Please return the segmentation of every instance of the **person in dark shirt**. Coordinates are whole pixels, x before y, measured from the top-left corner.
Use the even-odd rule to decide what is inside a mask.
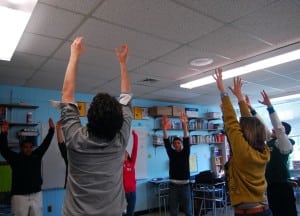
[[[49,146],[51,142],[52,138],[54,134],[54,128],[55,126],[51,118],[49,120],[49,130],[47,135],[40,146],[33,150],[33,144],[32,140],[28,139],[24,139],[20,144],[20,152],[18,153],[11,150],[8,146],[8,140],[7,138],[9,122],[5,122],[1,125],[0,144],[0,152],[9,164],[12,170],[12,182],[11,195],[12,215],[21,216],[42,216],[42,197],[41,186],[42,184],[41,165],[42,158]]]
[[[66,188],[67,179],[68,173],[68,165],[67,150],[63,135],[61,125],[61,121],[58,121],[56,124],[56,131],[58,146],[62,157],[65,163],[66,167],[65,179],[64,188]]]
[[[162,125],[164,140],[165,147],[169,158],[169,174],[170,184],[169,198],[170,216],[177,216],[179,211],[179,206],[181,206],[183,211],[188,216],[192,216],[192,207],[190,181],[189,157],[190,155],[190,145],[189,141],[187,121],[187,117],[185,113],[183,113],[180,119],[182,124],[183,132],[183,142],[179,137],[175,137],[171,143],[167,133],[169,122],[168,116],[163,116],[161,124]]]

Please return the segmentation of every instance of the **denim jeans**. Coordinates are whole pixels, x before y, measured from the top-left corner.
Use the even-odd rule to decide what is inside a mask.
[[[191,191],[190,184],[185,184],[183,185],[170,183],[169,190],[169,201],[170,215],[173,216],[177,216],[179,212],[179,205],[183,211],[186,215],[187,216],[192,216],[192,208]]]
[[[134,216],[135,205],[136,201],[136,192],[127,192],[129,193],[125,193],[127,204],[126,216]]]

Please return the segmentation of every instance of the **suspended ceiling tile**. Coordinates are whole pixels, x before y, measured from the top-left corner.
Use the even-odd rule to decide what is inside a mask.
[[[256,12],[242,18],[233,23],[232,24],[264,40],[273,44],[283,44],[289,41],[294,40],[299,40],[300,36],[300,6],[293,1],[279,1],[275,3],[261,9]]]
[[[103,2],[103,0],[87,0],[89,1],[78,0],[39,0],[39,3],[45,3],[51,5],[52,5],[55,7],[61,8],[84,14],[87,14],[91,12],[92,10]]]
[[[131,54],[137,56],[147,58],[154,58],[164,54],[178,46],[178,44],[164,40],[139,32],[115,25],[110,24],[99,20],[93,19],[88,19],[85,23],[84,22],[73,35],[73,38],[78,35],[83,35],[85,39],[86,44],[105,49],[112,50],[120,46],[124,43],[128,44]]]
[[[190,46],[198,49],[204,52],[216,53],[220,55],[231,59],[240,60],[249,57],[249,53],[253,55],[257,54],[270,47],[270,45],[265,43],[262,41],[250,36],[249,35],[230,26],[226,26],[208,34],[201,38],[190,43]]]
[[[247,15],[250,14],[259,9],[266,6],[271,3],[277,0],[254,0],[256,1],[251,0],[235,1],[213,0],[214,1],[208,0],[197,0],[199,1],[191,0],[174,0],[174,1],[193,9],[202,13],[208,16],[213,17],[220,21],[228,23]]]
[[[16,50],[20,52],[21,52],[43,56],[48,56],[54,52],[58,47],[62,41],[58,39],[53,38],[45,37],[39,35],[28,33],[24,33],[19,44],[18,45]]]
[[[133,29],[163,38],[178,42],[184,43],[197,38],[221,26],[221,23],[210,18],[202,15],[194,11],[181,6],[171,1],[151,0],[152,1],[144,0],[112,0],[108,1],[105,1],[101,7],[93,14],[95,16],[113,23],[116,23],[123,26],[127,26]]]
[[[27,32],[33,33],[41,35],[46,35],[50,37],[61,38],[65,38],[73,32],[78,25],[82,22],[84,17],[81,15],[57,8],[43,4],[37,4],[35,8],[27,26],[25,30]]]

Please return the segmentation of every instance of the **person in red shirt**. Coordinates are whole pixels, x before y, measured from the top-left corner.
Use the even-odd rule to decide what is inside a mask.
[[[134,214],[135,205],[136,201],[136,184],[135,169],[135,165],[137,156],[138,148],[138,137],[137,133],[133,130],[132,132],[133,138],[133,144],[131,156],[130,156],[128,152],[126,150],[125,153],[123,167],[123,182],[125,193],[127,204],[127,208],[126,213],[122,214],[128,216],[133,216]]]

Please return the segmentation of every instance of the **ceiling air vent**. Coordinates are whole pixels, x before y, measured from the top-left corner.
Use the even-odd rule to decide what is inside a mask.
[[[146,78],[138,82],[143,83],[155,83],[159,81],[159,80],[151,78]]]

